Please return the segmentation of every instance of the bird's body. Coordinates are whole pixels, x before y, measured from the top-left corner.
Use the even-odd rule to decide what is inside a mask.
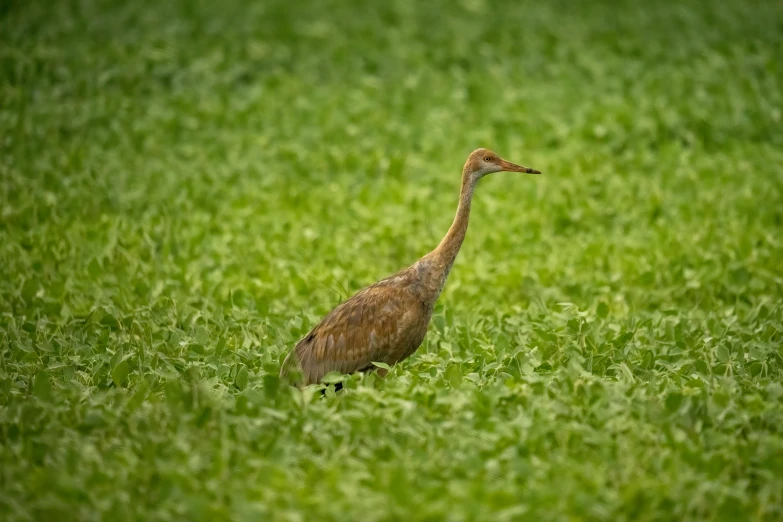
[[[534,173],[538,171],[509,163],[487,149],[478,149],[471,154],[463,170],[459,205],[455,219],[445,237],[435,249],[412,265],[391,276],[363,289],[335,308],[299,342],[282,363],[281,377],[296,367],[301,373],[300,385],[317,384],[328,372],[351,373],[375,369],[372,362],[382,362],[391,366],[409,357],[422,343],[426,334],[433,310],[466,234],[473,192],[479,179],[490,172],[508,171]]]
[[[381,362],[392,365],[409,357],[421,344],[426,334],[435,303],[445,283],[446,271],[435,266],[436,260],[425,257],[411,266],[360,291],[334,309],[303,339],[297,344],[284,365],[284,369],[292,356],[298,361],[306,384],[318,383],[328,371],[348,373],[373,369],[372,362]]]

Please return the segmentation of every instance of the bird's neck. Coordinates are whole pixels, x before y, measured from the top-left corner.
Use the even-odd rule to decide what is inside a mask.
[[[462,179],[459,202],[455,218],[446,235],[429,256],[434,265],[435,271],[439,277],[441,289],[462,245],[467,231],[472,198],[476,185],[477,179],[464,172]]]

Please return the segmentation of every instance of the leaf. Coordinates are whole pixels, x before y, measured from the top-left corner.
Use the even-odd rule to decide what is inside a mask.
[[[647,350],[645,354],[641,360],[639,366],[644,369],[649,369],[653,365],[654,357],[652,350]]]
[[[34,350],[27,340],[23,342],[16,343],[15,347],[21,351],[23,352],[30,353],[34,353]]]
[[[717,357],[720,362],[725,362],[729,360],[730,354],[728,350],[725,345],[720,345],[716,347],[715,353]]]
[[[225,337],[221,337],[218,342],[215,348],[214,353],[215,356],[219,356],[222,354],[226,344],[226,339]]]
[[[274,374],[268,374],[263,377],[264,391],[267,397],[271,399],[276,397],[281,387],[282,382],[278,375]]]
[[[146,397],[150,387],[148,380],[141,380],[130,399],[127,406],[127,410],[130,414],[134,411],[142,404]]]
[[[447,369],[444,376],[451,386],[455,388],[459,386],[462,382],[462,373],[460,365],[456,364],[451,364]]]
[[[391,367],[386,363],[381,362],[377,362],[373,361],[372,364],[377,367],[380,368],[384,369],[388,371],[391,371]]]
[[[639,278],[639,282],[643,285],[651,285],[655,283],[656,277],[654,272],[648,270],[641,274]]]
[[[334,371],[327,373],[321,380],[322,383],[327,384],[333,384],[341,382],[344,380],[344,376],[341,373]]]
[[[129,373],[129,366],[127,360],[123,360],[112,370],[111,375],[113,381],[116,386],[122,385],[127,378]]]
[[[605,302],[601,302],[598,306],[597,309],[597,313],[598,317],[603,318],[607,317],[609,312],[609,307]]]
[[[120,323],[119,319],[116,316],[116,310],[110,310],[104,309],[104,314],[101,318],[100,323],[102,325],[107,326],[113,329],[118,327]]]
[[[87,265],[87,271],[89,275],[93,278],[99,278],[102,273],[102,268],[99,261],[93,257]]]
[[[248,381],[248,370],[246,365],[242,364],[237,373],[235,380],[235,385],[239,390],[243,390],[247,387]]]
[[[40,370],[35,377],[33,387],[33,394],[40,399],[45,401],[51,399],[51,386],[49,374],[46,370]]]
[[[112,357],[110,362],[110,366],[112,369],[116,367],[123,359],[124,354],[124,350],[121,346],[115,353]]]
[[[680,393],[676,392],[672,392],[667,395],[665,400],[665,404],[668,410],[672,412],[677,411],[681,404],[683,399],[683,397]]]
[[[735,352],[736,359],[741,363],[745,363],[745,353],[744,346],[740,345]]]
[[[472,382],[480,382],[480,377],[478,373],[473,372],[466,375],[465,378],[466,379]]]

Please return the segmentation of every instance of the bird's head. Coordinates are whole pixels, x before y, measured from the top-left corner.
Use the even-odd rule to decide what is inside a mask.
[[[507,161],[503,159],[493,151],[483,148],[479,148],[471,153],[464,167],[464,173],[477,180],[486,175],[497,172],[519,172],[531,174],[540,174],[540,172],[531,168],[518,165]]]

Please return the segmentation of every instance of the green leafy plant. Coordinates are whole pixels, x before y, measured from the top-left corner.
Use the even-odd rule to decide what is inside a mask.
[[[11,2],[0,9],[0,519],[9,520],[779,520],[783,518],[782,283],[783,158],[780,2],[648,3],[606,0],[568,5],[556,2],[240,2]],[[478,188],[467,236],[422,348],[382,380],[373,375],[329,376],[330,384],[299,391],[277,377],[285,353],[331,308],[354,291],[411,263],[436,245],[454,217],[462,160],[479,145],[545,172],[541,177],[491,176]]]

